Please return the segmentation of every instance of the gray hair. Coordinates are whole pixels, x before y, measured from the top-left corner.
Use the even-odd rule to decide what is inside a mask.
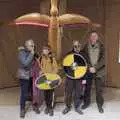
[[[29,39],[25,41],[25,47],[29,46],[30,45],[34,45],[34,41],[31,39]]]

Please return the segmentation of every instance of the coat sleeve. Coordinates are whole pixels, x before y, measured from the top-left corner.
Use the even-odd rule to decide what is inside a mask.
[[[55,58],[53,58],[52,69],[53,67],[53,73],[58,73],[58,66],[57,62]]]
[[[34,55],[30,53],[31,54],[25,55],[27,54],[23,51],[20,51],[19,54],[19,60],[22,65],[24,65],[24,67],[27,67],[32,61],[34,57]]]
[[[87,63],[88,67],[91,67],[90,59],[88,53],[88,48],[87,50],[88,45],[86,44],[82,50],[81,49],[82,54],[85,59]]]
[[[100,52],[101,50],[100,55],[97,65],[94,67],[98,70],[97,71],[105,67],[105,49],[103,45],[101,45]]]

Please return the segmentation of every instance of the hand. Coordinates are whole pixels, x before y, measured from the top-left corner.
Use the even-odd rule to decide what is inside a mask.
[[[46,81],[47,84],[51,84],[51,81],[47,80]]]
[[[45,74],[44,73],[40,71],[39,73],[41,76]]]
[[[32,53],[34,56],[35,53],[33,48],[31,51],[31,55]]]
[[[86,80],[82,80],[82,84],[85,85],[86,84]]]
[[[89,70],[91,73],[96,73],[96,69],[94,67],[90,67]]]

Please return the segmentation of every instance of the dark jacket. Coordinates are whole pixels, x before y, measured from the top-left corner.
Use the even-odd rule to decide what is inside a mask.
[[[105,52],[104,45],[99,41],[98,43],[100,44],[100,48],[98,49],[100,49],[99,56],[96,66],[95,65],[96,71],[96,76],[99,77],[104,77],[105,73]],[[84,47],[84,49],[82,50],[86,59],[88,64],[88,68],[91,67],[92,67],[90,60],[88,48],[88,42]]]

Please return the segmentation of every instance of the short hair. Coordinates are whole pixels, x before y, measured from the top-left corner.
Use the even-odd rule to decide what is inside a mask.
[[[99,33],[95,30],[91,30],[93,31],[89,31],[88,35],[89,33],[89,35],[93,33],[97,33],[97,34]]]
[[[79,40],[72,40],[73,44],[74,42],[78,42],[78,44],[81,44]]]
[[[34,44],[34,41],[31,39],[29,39],[25,41],[25,46],[28,46],[30,44]]]
[[[43,49],[46,48],[50,50],[51,50],[51,46],[49,44],[45,44],[43,47]]]

